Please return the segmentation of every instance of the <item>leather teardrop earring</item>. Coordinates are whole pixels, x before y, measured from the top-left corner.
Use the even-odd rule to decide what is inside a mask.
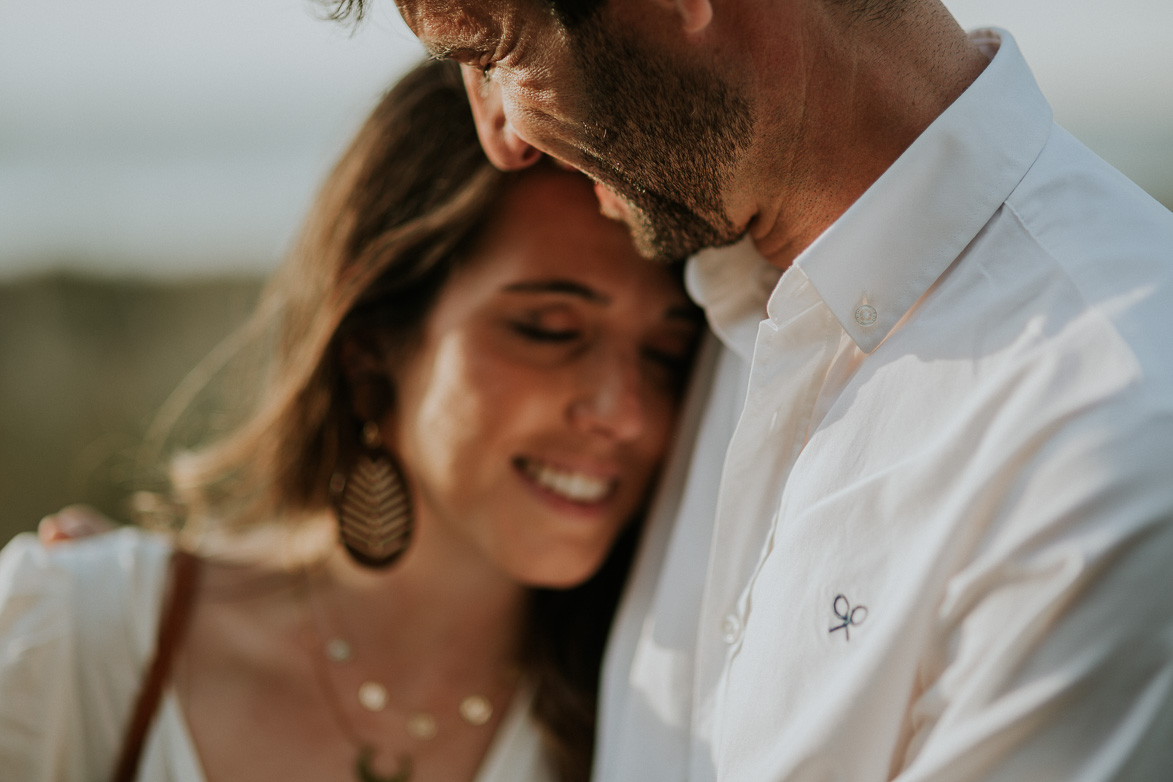
[[[347,474],[335,473],[331,486],[341,542],[354,560],[367,567],[380,568],[390,566],[405,552],[411,540],[413,529],[413,516],[410,496],[403,472],[395,460],[383,449],[378,425],[373,421],[367,421],[362,428],[362,441],[364,448]]]

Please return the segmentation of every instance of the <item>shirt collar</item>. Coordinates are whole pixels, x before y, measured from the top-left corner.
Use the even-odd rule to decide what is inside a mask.
[[[1012,192],[1042,150],[1052,128],[1052,113],[1011,36],[1002,30],[985,29],[970,35],[993,59],[983,72],[848,210],[794,261],[862,352],[871,353],[974,238]],[[706,311],[714,331],[740,356],[752,356],[757,323],[765,310],[773,318],[784,317],[781,285],[771,294],[761,290],[767,277],[776,284],[779,273],[765,262],[747,239],[727,248],[703,251],[690,261],[686,277],[690,292]],[[755,284],[745,285],[748,273]]]
[[[767,302],[783,272],[767,262],[757,251],[750,236],[746,236],[735,244],[728,247],[703,250],[688,260],[685,271],[685,283],[690,296],[704,309],[711,328],[726,345],[748,363],[752,360],[759,325],[766,313]]]

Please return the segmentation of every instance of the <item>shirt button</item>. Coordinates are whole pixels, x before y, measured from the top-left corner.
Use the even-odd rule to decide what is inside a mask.
[[[878,317],[877,310],[870,305],[864,304],[856,308],[854,315],[858,324],[862,326],[871,326],[875,324]]]
[[[736,615],[731,613],[724,617],[721,624],[721,636],[723,641],[727,644],[731,645],[736,643],[740,640],[742,632],[742,622]]]

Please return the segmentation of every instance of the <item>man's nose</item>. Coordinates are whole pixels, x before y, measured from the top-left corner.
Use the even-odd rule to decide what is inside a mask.
[[[462,65],[464,80],[480,142],[490,162],[499,169],[506,171],[523,169],[537,162],[542,153],[518,135],[507,117],[500,87],[497,83],[486,80],[478,69]]]

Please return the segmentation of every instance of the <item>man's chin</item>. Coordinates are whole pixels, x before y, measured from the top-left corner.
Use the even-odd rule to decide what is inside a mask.
[[[603,216],[622,223],[628,227],[636,250],[642,257],[658,262],[671,262],[683,259],[707,247],[727,245],[737,241],[744,232],[735,230],[732,225],[714,226],[677,205],[676,210],[664,209],[655,212],[660,219],[653,219],[650,211],[620,195],[603,183],[595,181],[594,190]]]

